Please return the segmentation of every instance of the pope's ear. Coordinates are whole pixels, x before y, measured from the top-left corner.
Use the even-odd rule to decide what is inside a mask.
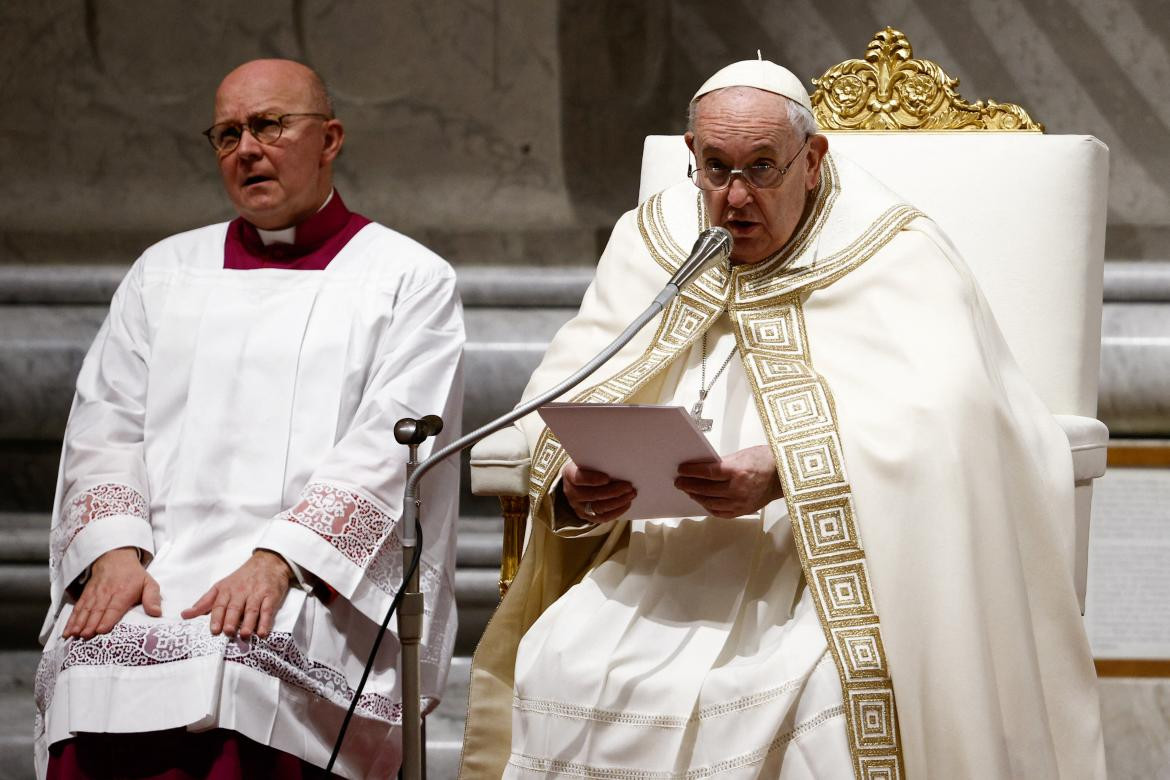
[[[820,166],[829,147],[828,138],[822,134],[816,133],[809,140],[807,153],[809,161],[805,184],[807,191],[815,188],[819,182],[820,176]]]
[[[689,150],[690,150],[693,156],[694,153],[694,141],[695,137],[694,132],[688,130],[684,135],[684,140]]]
[[[329,119],[324,124],[324,143],[322,151],[322,164],[327,164],[331,162],[340,154],[344,141],[344,128],[341,122],[336,119]]]

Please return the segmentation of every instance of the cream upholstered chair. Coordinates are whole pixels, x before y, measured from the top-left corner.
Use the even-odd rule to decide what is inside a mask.
[[[1076,484],[1074,578],[1084,611],[1092,480],[1104,474],[1108,431],[1096,418],[1108,156],[1106,146],[1090,136],[1045,135],[1023,110],[1013,105],[966,103],[953,91],[956,84],[935,63],[915,59],[903,34],[889,28],[875,35],[864,60],[842,62],[817,79],[813,101],[819,123],[829,138],[830,153],[849,157],[934,219],[955,243],[978,280],[1013,353],[1030,382],[1055,415],[1069,438]],[[472,488],[475,493],[509,496],[511,514],[501,587],[511,581],[522,545],[527,483],[527,446],[517,430],[508,429],[483,442],[472,452]],[[690,155],[681,136],[651,136],[645,141],[639,201],[684,179]]]

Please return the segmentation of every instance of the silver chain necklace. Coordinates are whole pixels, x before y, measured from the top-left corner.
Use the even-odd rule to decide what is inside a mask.
[[[738,345],[733,348],[708,385],[706,379],[707,341],[706,332],[702,336],[701,349],[701,372],[699,398],[690,411],[691,416],[700,430],[706,432],[711,430],[713,425],[713,419],[702,417],[702,410],[707,397],[712,388],[738,351]]]

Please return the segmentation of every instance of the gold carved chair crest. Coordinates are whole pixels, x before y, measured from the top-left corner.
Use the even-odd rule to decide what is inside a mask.
[[[851,59],[831,67],[821,77],[811,80],[817,88],[812,97],[815,116],[822,130],[1020,130],[1043,132],[1043,126],[1035,121],[1018,105],[991,100],[968,103],[957,93],[958,79],[951,78],[936,62],[914,57],[911,45],[904,34],[890,26],[875,34],[868,45],[863,59]]]

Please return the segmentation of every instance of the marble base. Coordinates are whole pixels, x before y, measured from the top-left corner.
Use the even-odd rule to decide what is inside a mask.
[[[1144,679],[1108,678],[1101,680],[1100,693],[1108,775],[1112,780],[1170,780],[1170,679]]]

